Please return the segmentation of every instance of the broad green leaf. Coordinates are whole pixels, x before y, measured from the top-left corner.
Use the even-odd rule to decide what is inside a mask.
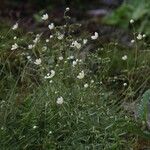
[[[149,113],[148,108],[148,107],[150,99],[150,89],[146,91],[143,95],[138,108],[138,116],[141,120],[146,121],[147,121],[148,111]]]
[[[135,20],[137,20],[141,18],[146,14],[150,11],[149,10],[145,8],[145,5],[141,3],[142,4],[138,4],[140,5],[134,10],[132,18]]]

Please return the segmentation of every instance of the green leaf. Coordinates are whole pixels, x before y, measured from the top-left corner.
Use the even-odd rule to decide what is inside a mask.
[[[129,5],[123,5],[111,14],[105,17],[103,21],[108,24],[113,25],[118,25],[124,28],[127,28],[128,27],[129,17],[130,15],[131,17],[131,13],[132,9]]]
[[[143,121],[147,121],[148,111],[148,107],[150,99],[150,89],[148,90],[143,94],[142,98],[138,107],[138,117]]]
[[[134,20],[137,20],[143,17],[145,17],[143,16],[149,12],[149,10],[145,8],[146,6],[145,5],[141,3],[142,4],[138,4],[140,5],[134,10],[132,17]]]

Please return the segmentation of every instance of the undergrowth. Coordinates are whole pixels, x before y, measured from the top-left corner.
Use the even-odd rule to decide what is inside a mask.
[[[149,147],[150,134],[147,124],[148,120],[139,120],[137,113],[137,106],[140,102],[142,98],[142,94],[149,88],[150,82],[150,54],[146,41],[145,36],[134,32],[135,39],[132,40],[133,48],[120,49],[115,42],[106,45],[99,40],[100,33],[95,32],[91,34],[84,33],[77,35],[75,30],[80,28],[81,24],[69,24],[69,17],[66,15],[69,10],[67,7],[64,17],[66,24],[61,26],[55,26],[52,22],[49,26],[48,14],[42,16],[44,26],[48,26],[47,32],[38,34],[31,32],[26,33],[19,28],[17,23],[10,29],[6,26],[1,25],[0,48],[0,116],[0,144],[2,150],[39,149],[47,150],[54,149],[119,149],[132,149],[142,147]],[[95,43],[98,47],[93,47],[92,51],[87,48]]]

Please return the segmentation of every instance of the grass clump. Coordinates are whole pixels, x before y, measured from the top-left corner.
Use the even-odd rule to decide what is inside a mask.
[[[0,76],[0,85],[1,89],[0,96],[0,104],[1,108],[0,112],[1,128],[0,132],[1,140],[0,144],[2,149],[14,150],[25,149],[107,149],[130,149],[138,146],[138,139],[149,139],[149,133],[146,122],[143,123],[136,118],[136,104],[144,91],[148,89],[150,80],[149,77],[150,72],[149,67],[149,51],[142,50],[138,49],[138,45],[145,40],[136,40],[132,50],[120,49],[114,44],[107,45],[99,43],[97,31],[89,36],[79,35],[75,34],[76,28],[81,25],[70,25],[68,20],[69,18],[66,14],[69,9],[66,9],[65,16],[66,24],[62,26],[49,25],[48,14],[43,15],[42,18],[48,28],[49,36],[45,33],[36,34],[30,33],[26,34],[18,29],[18,23],[7,33],[5,29],[1,33],[0,50],[1,48],[0,65],[1,69]],[[94,43],[98,46],[94,52],[89,51],[85,48]],[[131,109],[127,106],[134,104],[135,108]]]

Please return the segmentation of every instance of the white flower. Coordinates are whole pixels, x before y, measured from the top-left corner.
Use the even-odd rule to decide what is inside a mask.
[[[50,23],[52,24],[48,25],[48,27],[50,30],[54,29],[55,25],[54,27],[54,23]]]
[[[50,35],[50,39],[53,38],[53,35]]]
[[[37,127],[38,126],[33,126],[33,129],[36,129]]]
[[[12,30],[16,30],[18,27],[18,23],[17,23],[13,25]]]
[[[91,80],[91,83],[94,83],[94,80]]]
[[[36,37],[40,37],[40,34],[36,34]]]
[[[137,39],[140,40],[144,37],[140,34],[138,34]]]
[[[127,86],[127,83],[123,83],[123,86]]]
[[[133,18],[132,20],[131,18],[130,23],[133,24],[134,22]]]
[[[85,44],[89,41],[87,39],[83,39],[83,44]]]
[[[79,61],[81,64],[82,60],[83,59],[81,59],[77,61]]]
[[[85,71],[81,71],[77,77],[79,79],[83,79],[85,75],[84,72]]]
[[[53,83],[53,80],[50,80],[49,83]]]
[[[57,92],[59,91],[55,91],[55,94],[59,93]]]
[[[19,46],[15,43],[16,44],[12,45],[11,50],[16,50],[18,47]]]
[[[38,42],[39,38],[35,38],[33,41],[33,43],[37,44],[36,43]]]
[[[27,56],[27,59],[30,60],[31,60],[31,56]]]
[[[40,37],[39,33],[38,35],[37,33],[35,40],[34,38],[33,43],[37,44],[38,40],[39,42]]]
[[[61,56],[60,55],[59,60],[63,60],[63,57]]]
[[[32,56],[27,56],[27,59],[30,59],[31,57]]]
[[[143,34],[143,38],[147,37],[145,36],[147,35]]]
[[[46,39],[46,43],[50,42],[49,41],[49,39]]]
[[[99,35],[96,31],[93,36],[91,36],[92,41],[93,40],[96,40],[98,37]]]
[[[29,44],[28,47],[28,49],[32,49],[34,46],[31,44]]]
[[[88,88],[89,85],[86,83],[85,85],[84,83],[84,88]]]
[[[42,61],[41,62],[41,58],[39,58],[35,60],[34,64],[39,65],[40,65]]]
[[[66,59],[71,60],[69,59],[74,59],[74,56],[70,56]]]
[[[55,75],[55,71],[53,70],[51,70],[50,73],[49,73],[43,78],[48,79],[53,78]]]
[[[72,65],[73,65],[74,68],[77,64],[77,62],[78,61],[74,60]]]
[[[81,48],[81,44],[79,42],[75,41],[73,43],[72,41],[71,47],[77,47],[75,48],[79,49]]]
[[[127,55],[124,55],[122,58],[122,60],[127,60]]]
[[[135,41],[136,40],[131,40],[131,43],[134,43]]]
[[[13,39],[16,40],[17,38],[15,35]]]
[[[47,20],[49,17],[47,13],[42,16],[42,20]]]
[[[63,104],[64,100],[63,101],[63,97],[58,97],[56,103],[60,105]]]
[[[60,40],[62,40],[64,37],[64,35],[59,33],[57,38]]]
[[[68,7],[67,6],[66,11],[69,11],[71,9]]]

